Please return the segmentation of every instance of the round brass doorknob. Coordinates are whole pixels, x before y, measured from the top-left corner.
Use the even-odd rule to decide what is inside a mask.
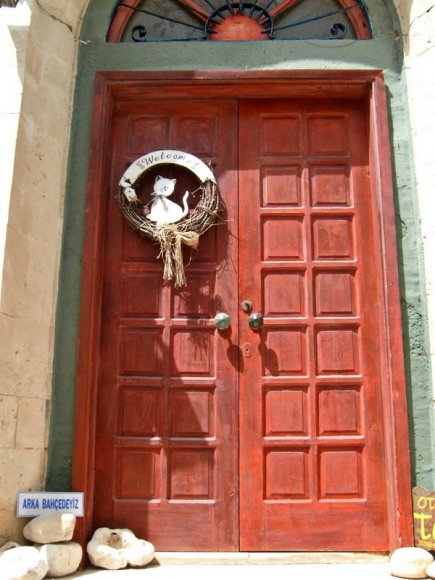
[[[260,329],[263,325],[264,319],[263,320],[263,315],[257,312],[253,312],[248,318],[248,323],[251,329],[256,330]]]
[[[225,313],[217,313],[214,320],[216,326],[218,330],[225,330],[229,328],[231,324],[231,320],[229,315]]]

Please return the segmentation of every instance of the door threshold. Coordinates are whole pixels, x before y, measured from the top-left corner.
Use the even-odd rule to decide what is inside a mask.
[[[305,564],[345,564],[368,563],[383,563],[389,561],[389,555],[384,553],[346,552],[156,552],[156,560],[161,565],[232,565],[242,565]]]

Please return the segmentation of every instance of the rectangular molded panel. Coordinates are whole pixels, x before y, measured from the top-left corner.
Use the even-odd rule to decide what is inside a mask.
[[[168,498],[174,500],[209,500],[214,499],[214,451],[211,449],[175,449],[169,453],[169,461],[168,465],[170,488],[169,486]]]
[[[162,330],[160,329],[125,327],[120,329],[120,374],[129,375],[147,375],[158,376],[161,372],[163,361]]]
[[[297,207],[302,205],[301,173],[301,169],[299,165],[292,166],[272,165],[270,166],[264,166],[262,170],[262,207],[267,208],[271,207],[276,208],[281,208],[287,206]]]
[[[267,387],[264,394],[263,406],[264,408],[264,437],[301,437],[309,435],[310,413],[308,393],[308,386],[304,385],[294,385],[290,388]]]
[[[303,233],[303,218],[299,217],[264,217],[262,237],[263,243],[263,258],[265,261],[288,260],[303,260],[305,257],[305,247]]]

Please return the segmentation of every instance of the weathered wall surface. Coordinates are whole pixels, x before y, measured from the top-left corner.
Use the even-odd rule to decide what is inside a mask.
[[[89,0],[33,0],[26,65],[20,79],[20,67],[0,55],[0,81],[2,88],[11,80],[15,97],[4,103],[5,91],[0,91],[0,160],[2,177],[1,199],[12,197],[8,215],[6,202],[0,208],[7,231],[0,314],[0,504],[0,541],[19,538],[21,525],[15,518],[15,497],[17,490],[44,489],[50,405],[54,405],[48,485],[62,489],[69,485],[72,442],[72,423],[74,396],[75,347],[80,281],[81,234],[92,99],[93,72],[99,68],[137,69],[256,68],[259,62],[266,68],[347,68],[386,67],[393,124],[394,156],[401,241],[399,251],[402,264],[402,291],[404,308],[414,468],[418,482],[434,487],[433,426],[433,397],[429,385],[430,355],[435,361],[435,218],[431,203],[435,185],[435,164],[433,160],[434,109],[435,97],[431,71],[435,70],[435,52],[431,49],[435,34],[435,10],[428,0],[395,0],[401,24],[393,18],[394,32],[386,20],[375,32],[380,38],[375,48],[356,43],[328,46],[327,52],[315,43],[253,49],[247,43],[238,48],[239,65],[235,64],[233,47],[207,47],[198,54],[197,47],[149,47],[145,60],[139,46],[107,47],[103,40],[107,24],[98,14],[110,12],[107,0],[93,0],[82,38],[81,69],[76,100],[81,110],[76,110],[65,222],[61,298],[59,302],[55,388],[52,396],[52,378],[55,310],[57,297],[63,212],[75,67],[82,18]],[[11,172],[22,79],[24,86],[13,180]],[[400,27],[403,32],[408,95],[402,77]],[[387,0],[368,2],[376,13],[386,12]],[[0,17],[0,48],[11,31]],[[420,283],[426,283],[428,313],[420,289]],[[432,350],[428,352],[427,315],[429,314]],[[412,141],[406,117],[409,94]],[[415,155],[416,185],[412,165],[413,151]],[[417,190],[421,214],[414,201]],[[422,247],[426,265],[423,279]],[[3,229],[0,221],[0,249]]]
[[[25,71],[25,60],[28,30],[30,23],[30,9],[28,4],[22,4],[15,10],[1,10],[0,15],[0,78],[7,81],[7,90],[0,90],[0,173],[2,177],[0,185],[0,265],[4,261],[4,248],[9,209],[9,203],[14,163],[15,145],[21,104],[22,86],[22,81]],[[2,277],[0,272],[0,287]]]
[[[14,9],[0,8],[0,45],[2,49],[11,40],[7,54],[0,50],[0,123],[0,163],[9,165],[1,174],[2,201],[11,197],[7,222],[3,269],[0,320],[0,544],[5,540],[18,538],[22,523],[15,519],[16,495],[18,490],[40,489],[44,487],[52,367],[53,337],[65,179],[76,49],[76,34],[79,28],[83,2],[35,0],[31,5],[32,17],[27,42],[26,59],[23,48],[23,32],[13,20],[24,9],[31,11],[26,1]],[[20,119],[17,134],[20,88],[20,72],[24,84]],[[15,167],[13,163],[15,138],[17,139]],[[20,65],[25,58],[25,71]]]
[[[435,130],[435,85],[432,78],[435,65],[435,2],[431,0],[421,0],[413,2],[409,9],[408,26],[404,28],[408,47],[405,63],[406,75],[408,82],[409,106],[411,119],[412,139],[421,225],[421,240],[424,252],[424,267],[426,303],[422,309],[411,312],[416,325],[420,328],[426,325],[426,312],[428,317],[430,343],[414,341],[414,346],[421,360],[426,358],[435,372],[435,206],[434,198],[435,186],[434,140]],[[414,430],[432,451],[432,462],[426,464],[423,468],[425,472],[431,471],[433,490],[435,485],[435,445],[426,425],[430,420],[432,434],[435,429],[435,383],[432,381],[432,392],[428,389],[420,393],[414,400],[415,416],[427,416],[427,421],[414,421]]]

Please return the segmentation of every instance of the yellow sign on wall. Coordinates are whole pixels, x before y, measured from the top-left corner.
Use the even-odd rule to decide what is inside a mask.
[[[415,546],[423,548],[427,550],[435,550],[435,492],[422,487],[415,487],[413,490],[413,508],[414,530],[414,536]]]

